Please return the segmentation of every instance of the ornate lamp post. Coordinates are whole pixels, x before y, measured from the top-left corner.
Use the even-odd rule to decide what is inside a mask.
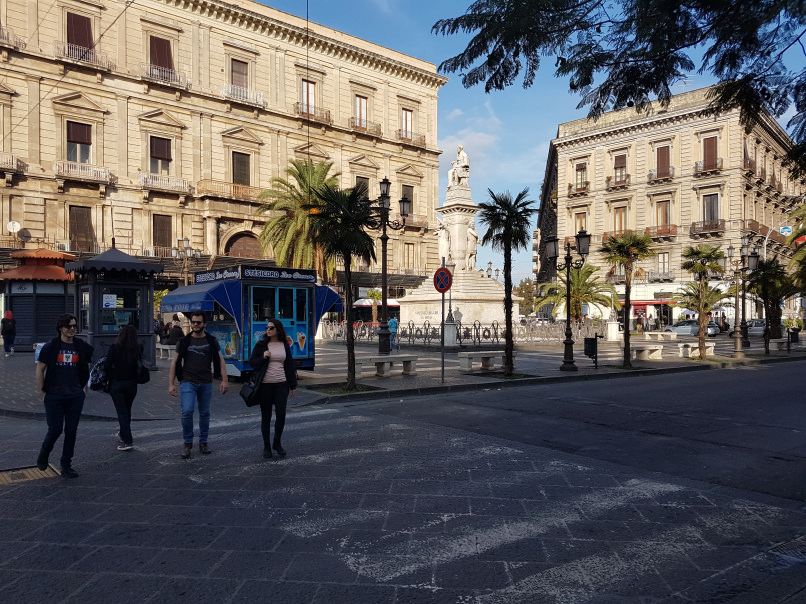
[[[189,262],[192,258],[196,262],[200,257],[200,251],[190,247],[189,239],[186,237],[182,239],[177,239],[177,246],[172,248],[171,252],[173,258],[182,260],[182,272],[184,279],[184,285],[188,285],[188,276]]]
[[[747,334],[747,327],[745,315],[745,280],[744,275],[745,271],[755,271],[758,265],[759,253],[755,248],[751,254],[749,246],[750,238],[745,234],[742,238],[742,244],[740,250],[740,257],[734,261],[735,249],[731,244],[727,249],[727,256],[730,263],[734,268],[734,276],[736,285],[734,327],[731,337],[734,337],[734,351],[731,358],[745,358],[742,348],[751,346]],[[739,324],[739,289],[741,285],[741,321]]]
[[[411,210],[412,202],[404,196],[399,202],[402,221],[389,220],[390,200],[389,194],[391,183],[386,177],[379,183],[381,194],[377,201],[378,207],[379,224],[377,228],[381,228],[382,258],[382,317],[379,332],[379,354],[390,355],[390,334],[388,326],[387,281],[387,245],[388,241],[387,228],[394,230],[400,230],[404,228],[406,218]]]
[[[557,237],[546,238],[545,245],[546,255],[549,261],[554,263],[556,270],[566,270],[566,322],[563,363],[559,370],[566,371],[577,371],[573,356],[573,348],[574,342],[572,338],[571,319],[571,299],[570,272],[571,268],[581,269],[585,262],[585,258],[588,254],[591,236],[583,229],[575,236],[577,252],[582,259],[574,261],[571,252],[571,245],[570,240],[566,245],[566,252],[563,263],[558,263],[559,253],[559,241]]]

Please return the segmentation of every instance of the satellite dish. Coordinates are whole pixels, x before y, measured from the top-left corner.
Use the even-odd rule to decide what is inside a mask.
[[[7,224],[7,228],[8,232],[12,233],[16,233],[21,229],[21,225],[19,222],[15,221],[11,221]]]

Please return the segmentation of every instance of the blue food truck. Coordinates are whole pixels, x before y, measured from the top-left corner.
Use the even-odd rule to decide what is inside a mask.
[[[316,285],[316,272],[311,270],[239,265],[234,267],[200,272],[193,274],[194,285],[180,287],[164,296],[161,302],[161,313],[185,313],[200,310],[208,315],[207,331],[219,341],[225,361],[228,375],[239,377],[252,371],[248,358],[256,342],[263,336],[269,319],[279,320],[292,340],[291,350],[297,367],[304,370],[313,370],[315,366],[315,335],[320,317],[333,307],[340,310],[341,299],[331,288]]]

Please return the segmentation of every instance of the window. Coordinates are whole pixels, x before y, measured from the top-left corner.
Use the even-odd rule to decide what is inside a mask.
[[[171,140],[169,139],[151,136],[150,139],[150,172],[154,174],[170,175],[170,167],[172,159],[171,154]]]
[[[302,79],[302,113],[314,115],[315,109],[316,101],[315,103],[316,86],[315,82]]]
[[[408,185],[402,185],[402,196],[406,198],[412,202],[412,209],[414,202],[414,186]]]
[[[155,247],[163,248],[166,253],[172,246],[173,241],[172,232],[172,217],[168,215],[161,215],[155,214],[153,217],[153,243]],[[162,254],[156,254],[161,256]]]
[[[627,218],[627,210],[626,206],[622,206],[613,208],[613,228],[615,232],[622,232],[626,230]]]
[[[91,208],[79,206],[70,206],[69,211],[69,223],[71,250],[82,251],[94,251],[95,238],[91,218]]]
[[[574,233],[578,233],[581,230],[586,230],[586,212],[581,212],[574,214],[574,222],[575,226],[574,229]]]
[[[105,290],[104,295],[113,295],[115,298],[115,309],[105,309],[101,310],[100,317],[100,332],[117,333],[122,325],[134,325],[139,331],[140,327],[141,305],[141,292],[139,288],[115,286],[111,291]]]
[[[719,198],[718,194],[709,194],[703,196],[704,210],[704,220],[709,221],[715,221],[719,219],[719,213],[718,204]]]
[[[154,36],[149,36],[150,46],[150,55],[149,57],[150,65],[156,67],[172,71],[174,68],[172,57],[172,52],[170,40],[165,39]]]
[[[76,122],[67,121],[67,160],[73,162],[84,164],[90,164],[92,137],[92,126],[88,124],[84,124]]]
[[[363,128],[367,128],[367,104],[368,100],[367,98],[356,94],[355,99],[355,127]]]
[[[93,41],[91,19],[90,17],[67,12],[67,40],[68,44],[81,48],[88,49],[93,47]]]
[[[250,184],[250,155],[248,154],[236,152],[232,152],[232,182],[235,184],[249,186]]]
[[[703,139],[703,170],[713,170],[717,169],[717,136],[712,136],[707,138]]]
[[[369,178],[365,177],[357,176],[355,179],[355,185],[356,189],[363,187],[365,197],[369,197]]]
[[[614,184],[622,184],[626,183],[627,177],[627,173],[626,162],[627,158],[626,154],[621,154],[614,157]]]
[[[409,109],[402,109],[401,118],[401,137],[405,139],[411,139],[413,136],[413,111]]]
[[[665,273],[669,272],[669,253],[667,252],[657,253],[658,264],[658,268],[659,272]]]
[[[231,85],[237,87],[244,89],[249,89],[248,68],[248,63],[240,60],[232,59],[231,62]]]
[[[404,268],[411,269],[409,268],[414,268],[414,249],[415,247],[413,243],[404,243]]]
[[[656,158],[657,178],[668,178],[670,175],[670,147],[668,146],[657,147],[656,154]]]
[[[666,226],[670,224],[670,220],[671,202],[667,200],[668,201],[661,201],[657,202],[656,207],[656,226]]]
[[[588,184],[587,171],[587,163],[580,163],[576,165],[576,178],[575,185],[578,190],[586,189]]]

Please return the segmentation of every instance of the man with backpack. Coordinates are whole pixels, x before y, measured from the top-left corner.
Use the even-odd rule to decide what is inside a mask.
[[[193,310],[190,316],[191,332],[179,340],[169,373],[169,394],[175,397],[177,393],[175,379],[179,379],[180,385],[181,421],[184,444],[181,456],[185,460],[191,457],[194,437],[194,414],[197,404],[199,416],[199,453],[204,454],[212,453],[207,444],[208,439],[212,393],[212,377],[221,378],[220,392],[224,395],[228,390],[228,382],[223,355],[216,338],[205,331],[206,323],[205,312]]]

